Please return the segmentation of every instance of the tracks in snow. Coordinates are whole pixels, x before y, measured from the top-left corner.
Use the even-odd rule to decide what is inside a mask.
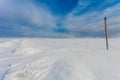
[[[86,66],[86,65],[81,62],[80,61],[79,57],[82,55],[78,54],[82,52],[78,49],[74,48],[62,48],[57,47],[57,48],[58,49],[49,47],[44,47],[38,44],[38,45],[31,44],[31,42],[27,40],[24,40],[22,43],[22,44],[18,49],[14,51],[16,55],[18,55],[22,54],[21,58],[18,61],[11,65],[10,69],[4,79],[5,80],[39,80],[95,80],[95,78],[92,72]]]
[[[0,44],[0,51],[1,49],[0,54],[1,56],[0,61],[0,65],[3,67],[1,71],[0,69],[0,80],[4,80],[4,78],[7,74],[9,72],[9,68],[14,60],[18,58],[15,56],[14,55],[15,51],[19,48],[22,42],[22,40],[18,40],[16,39],[14,40],[10,40],[4,41],[1,43]]]

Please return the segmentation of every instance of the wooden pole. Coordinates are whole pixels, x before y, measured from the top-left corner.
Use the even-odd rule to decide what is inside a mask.
[[[108,46],[108,37],[107,24],[106,23],[107,17],[104,17],[105,29],[106,42],[106,49],[108,50],[109,49]]]

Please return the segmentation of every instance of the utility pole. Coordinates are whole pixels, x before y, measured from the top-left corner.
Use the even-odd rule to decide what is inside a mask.
[[[107,17],[105,15],[104,19],[105,27],[105,31],[106,43],[106,49],[108,50],[109,49],[108,46],[108,34],[106,21],[107,21]]]

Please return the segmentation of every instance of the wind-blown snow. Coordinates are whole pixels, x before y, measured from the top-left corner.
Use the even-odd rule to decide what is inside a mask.
[[[119,43],[120,39],[110,39],[109,41],[109,45],[110,47],[108,51],[105,48],[105,40],[103,39],[26,39],[16,39],[12,38],[14,39],[0,39],[0,80],[120,80],[120,48]]]

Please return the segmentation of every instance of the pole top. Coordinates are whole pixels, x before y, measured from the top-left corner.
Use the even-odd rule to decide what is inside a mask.
[[[108,18],[105,16],[104,19],[105,20]]]

